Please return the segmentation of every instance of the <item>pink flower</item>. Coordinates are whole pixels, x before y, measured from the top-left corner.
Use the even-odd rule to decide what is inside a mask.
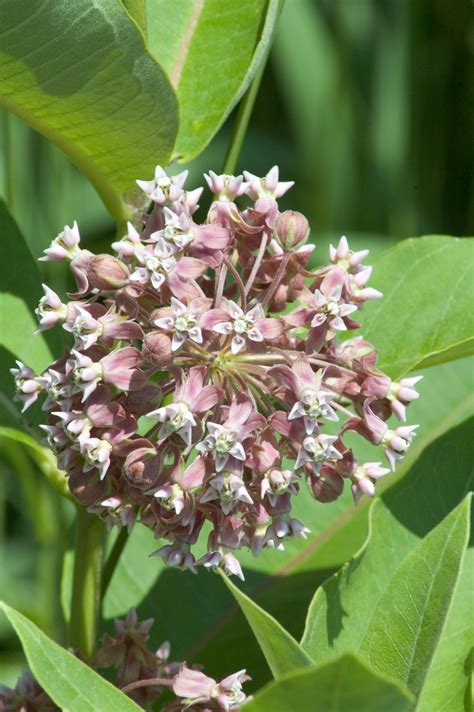
[[[68,309],[66,305],[62,303],[58,295],[44,283],[43,285],[44,295],[40,300],[38,307],[34,310],[39,320],[39,327],[36,332],[40,332],[46,330],[65,320],[67,316]]]
[[[323,370],[314,371],[306,357],[301,353],[293,363],[291,368],[285,365],[277,366],[270,369],[268,373],[276,382],[284,386],[287,391],[289,402],[292,406],[288,416],[288,420],[303,418],[307,435],[311,435],[318,427],[318,419],[322,417],[336,422],[339,418],[329,403],[335,398],[335,394],[323,388],[322,381],[324,374]]]
[[[76,221],[71,229],[67,224],[62,231],[52,242],[49,248],[44,251],[45,256],[38,259],[41,261],[53,261],[72,260],[80,254],[80,247],[79,249],[80,238],[79,229]]]
[[[273,318],[265,318],[263,308],[258,304],[245,314],[241,307],[234,302],[229,300],[227,304],[227,309],[217,309],[206,312],[201,321],[202,327],[227,336],[232,336],[231,343],[231,352],[235,355],[245,347],[248,340],[255,342],[262,342],[266,339],[275,339],[283,333],[283,325],[280,320]]]
[[[18,368],[11,368],[10,373],[14,376],[15,380],[16,392],[15,399],[23,403],[22,413],[36,401],[41,391],[44,390],[44,386],[40,379],[37,378],[35,373],[28,367],[24,365],[20,360],[16,361]]]
[[[171,297],[171,305],[158,310],[159,318],[154,319],[155,325],[173,333],[171,348],[173,352],[179,350],[188,338],[198,344],[203,344],[203,336],[199,323],[202,313],[211,300],[195,299],[190,301],[189,305],[184,304],[174,297]]]
[[[136,180],[138,185],[152,201],[161,206],[171,202],[177,201],[183,194],[183,187],[189,171],[186,170],[175,176],[168,176],[166,172],[160,166],[156,166],[155,170],[154,179],[150,181]]]
[[[246,192],[252,200],[270,197],[270,198],[277,199],[281,197],[294,185],[294,181],[284,182],[279,182],[279,170],[278,166],[274,166],[262,179],[245,170],[244,175],[248,185]]]

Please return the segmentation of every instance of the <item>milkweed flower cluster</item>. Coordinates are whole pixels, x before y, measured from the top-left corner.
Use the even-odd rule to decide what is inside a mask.
[[[199,665],[189,666],[185,663],[169,662],[170,644],[165,641],[155,652],[151,649],[149,640],[150,630],[154,621],[150,619],[139,622],[135,610],[131,609],[124,620],[115,620],[115,634],[105,634],[90,666],[101,674],[107,673],[107,677],[144,709],[151,710],[154,702],[167,690],[172,699],[161,708],[163,712],[231,712],[239,709],[244,702],[250,699],[243,691],[242,684],[251,679],[244,670],[230,675],[219,681],[206,675]],[[0,709],[4,712],[56,712],[60,709],[42,688],[27,669],[19,679],[15,689],[0,685]]]
[[[246,172],[243,176],[205,175],[214,199],[203,223],[194,219],[202,189],[185,191],[186,172],[170,177],[158,166],[153,181],[137,181],[151,202],[140,229],[129,223],[127,234],[111,245],[115,253],[96,255],[80,247],[79,226],[65,227],[41,259],[68,261],[78,287],[66,303],[46,285],[37,310],[40,331],[61,324],[71,342],[61,357],[39,376],[21,362],[15,370],[18,397],[27,407],[43,394],[47,420],[44,430],[77,499],[112,525],[129,526],[138,519],[167,543],[155,552],[173,566],[195,571],[198,564],[243,577],[236,551],[248,546],[256,556],[265,547],[282,548],[289,537],[306,537],[309,528],[292,515],[292,501],[305,483],[314,499],[327,503],[339,497],[347,480],[355,497],[374,494],[377,480],[390,471],[378,461],[360,463],[344,439],[352,431],[384,450],[391,470],[404,455],[414,435],[415,425],[388,426],[391,414],[405,422],[407,405],[418,396],[415,377],[394,382],[377,367],[377,350],[362,337],[338,339],[359,327],[356,318],[365,301],[380,298],[381,293],[367,285],[372,268],[363,264],[368,251],[352,252],[345,236],[329,252],[329,265],[312,270],[307,266],[314,246],[306,244],[310,225],[301,213],[279,210],[278,200],[293,184],[280,181],[276,166],[263,179]],[[207,553],[197,561],[192,550],[206,521],[211,525]]]

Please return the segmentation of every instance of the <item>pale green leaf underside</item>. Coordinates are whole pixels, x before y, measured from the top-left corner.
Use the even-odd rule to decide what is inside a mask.
[[[224,575],[223,579],[242,610],[255,635],[275,679],[277,679],[291,671],[303,667],[312,666],[313,662],[307,653],[303,650],[299,644],[276,620],[247,596]]]
[[[272,36],[277,17],[278,0],[254,0],[188,0],[147,0],[147,40],[150,51],[166,70],[177,92],[180,109],[180,126],[174,152],[181,160],[186,161],[197,155],[209,142],[249,84]]]
[[[256,694],[253,700],[243,706],[242,712],[407,712],[413,709],[413,702],[409,694],[392,681],[378,675],[367,667],[353,655],[344,655],[335,661],[322,666],[298,671],[270,684]]]
[[[380,355],[379,366],[395,378],[415,368],[430,366],[466,356],[474,352],[474,239],[437,236],[407,239],[373,259],[374,271],[370,284],[384,293],[383,298],[366,305],[360,319],[364,337],[378,348]]]
[[[0,603],[1,608],[20,638],[31,671],[40,684],[59,707],[70,712],[131,712],[142,709],[83,662],[51,640],[27,618],[4,603]]]
[[[0,31],[0,103],[55,143],[73,160],[94,185],[109,209],[119,219],[123,212],[120,193],[135,187],[135,179],[151,175],[155,164],[169,162],[178,126],[177,99],[163,70],[146,52],[142,36],[120,2],[113,0],[31,0],[27,3],[10,0],[0,0],[0,13],[2,20]]]

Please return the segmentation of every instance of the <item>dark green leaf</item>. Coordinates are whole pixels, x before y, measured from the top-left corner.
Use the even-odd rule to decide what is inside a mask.
[[[141,708],[130,699],[104,679],[83,662],[51,640],[30,621],[21,614],[4,603],[0,603],[1,608],[20,638],[32,673],[48,694],[61,709],[75,712],[135,712]]]
[[[322,666],[298,671],[270,684],[258,693],[254,698],[242,708],[246,712],[328,712],[396,712],[408,712],[413,709],[413,702],[408,693],[392,681],[377,675],[352,655],[345,655],[332,662]]]
[[[152,173],[155,164],[169,161],[177,130],[177,101],[171,86],[163,70],[146,52],[142,35],[120,2],[113,0],[76,0],[72,3],[67,0],[32,0],[26,4],[10,0],[1,0],[0,5],[2,24],[0,35],[0,103],[59,146],[89,178],[114,216],[121,220],[124,214],[120,193],[135,187],[135,178],[146,177]]]

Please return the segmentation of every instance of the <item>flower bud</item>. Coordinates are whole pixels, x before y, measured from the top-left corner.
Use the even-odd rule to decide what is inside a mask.
[[[312,477],[308,478],[308,483],[312,494],[316,500],[326,503],[336,500],[341,494],[343,490],[344,484],[342,476],[334,470],[330,468],[324,468],[318,478]]]
[[[144,448],[138,448],[129,453],[125,461],[123,468],[123,473],[126,478],[131,484],[140,489],[149,489],[155,482],[159,472],[160,460],[159,456],[154,448],[142,447]]]
[[[94,256],[89,266],[87,275],[90,287],[102,290],[118,289],[128,284],[129,273],[127,267],[118,259],[110,255],[103,254]]]
[[[306,240],[309,234],[309,223],[305,216],[296,211],[288,210],[279,215],[275,223],[275,237],[285,251],[291,251]]]
[[[154,331],[146,334],[143,344],[143,353],[146,360],[150,361],[158,367],[165,368],[170,362],[172,354],[170,337],[162,332],[158,331]]]

